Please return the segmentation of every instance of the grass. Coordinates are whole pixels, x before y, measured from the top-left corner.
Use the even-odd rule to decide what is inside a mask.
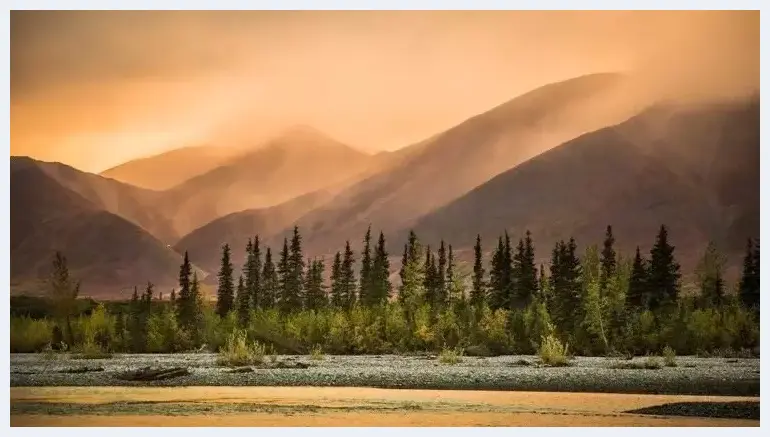
[[[310,358],[313,360],[317,361],[321,361],[325,359],[325,355],[321,346],[317,344],[312,348],[312,349],[310,353]]]
[[[217,359],[217,364],[222,366],[237,367],[261,364],[264,362],[265,350],[265,346],[257,342],[253,343],[249,343],[245,331],[237,331],[229,335],[227,339],[224,347],[220,349],[219,356]]]
[[[104,350],[101,346],[93,342],[89,341],[81,344],[73,349],[74,354],[71,358],[78,359],[105,359],[110,358],[114,355],[109,352]]]
[[[665,367],[677,367],[676,352],[670,346],[666,346],[663,350],[663,359]]]
[[[543,337],[538,353],[542,364],[552,367],[562,367],[568,365],[568,345],[564,345],[555,335],[551,334]]]
[[[448,364],[453,365],[462,362],[463,356],[463,351],[461,348],[457,348],[453,349],[444,347],[438,356],[438,361],[444,364]]]

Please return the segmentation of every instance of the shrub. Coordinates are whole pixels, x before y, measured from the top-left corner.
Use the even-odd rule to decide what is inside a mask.
[[[554,334],[542,337],[542,341],[538,352],[541,362],[546,365],[555,367],[568,365],[568,345],[563,345],[559,339]]]
[[[325,356],[322,347],[318,344],[316,344],[312,349],[310,354],[310,358],[313,360],[319,361],[324,360]]]
[[[662,366],[658,357],[652,356],[648,356],[644,363],[644,368],[650,370],[656,370],[661,368]]]
[[[52,344],[52,322],[47,319],[36,320],[25,316],[26,317],[12,317],[10,325],[10,346],[11,352],[26,353],[41,351],[46,345]]]
[[[663,350],[663,355],[664,365],[667,367],[677,367],[676,356],[676,352],[670,346],[666,346]]]
[[[89,340],[76,346],[73,350],[74,353],[73,358],[76,359],[102,359],[111,358],[112,354],[104,350],[101,345],[91,340]]]
[[[462,348],[448,348],[444,347],[441,351],[438,357],[440,363],[453,365],[462,362],[463,352]]]
[[[264,362],[265,346],[258,342],[250,344],[248,343],[246,331],[238,330],[229,335],[225,342],[225,346],[220,349],[219,356],[217,360],[217,364],[224,366],[236,367],[260,364]]]

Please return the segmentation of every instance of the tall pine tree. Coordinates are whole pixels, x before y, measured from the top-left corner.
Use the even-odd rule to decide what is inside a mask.
[[[609,278],[615,273],[617,264],[616,253],[614,249],[614,245],[615,239],[612,232],[612,227],[608,225],[606,229],[606,233],[600,260],[601,264],[600,281],[600,290],[602,294],[606,289]]]
[[[485,272],[483,261],[481,239],[480,235],[478,233],[477,236],[476,243],[474,247],[474,259],[473,280],[470,299],[472,305],[477,306],[483,304],[486,299],[485,278],[484,280]]]
[[[647,281],[647,273],[646,262],[641,256],[639,247],[637,246],[634,260],[632,266],[628,289],[626,296],[626,307],[631,310],[639,311],[647,308],[648,304]]]
[[[376,305],[386,303],[390,297],[392,290],[392,286],[389,277],[390,263],[389,263],[384,234],[380,232],[377,245],[375,249],[370,280],[370,300],[369,304]]]
[[[517,252],[514,258],[513,263],[514,278],[513,285],[514,292],[513,295],[512,308],[524,308],[528,306],[537,292],[537,287],[538,281],[537,274],[537,270],[534,259],[534,248],[530,232],[527,230],[525,240],[520,240],[517,247]]]
[[[263,306],[266,308],[271,308],[275,306],[279,297],[280,285],[279,277],[272,259],[272,252],[270,247],[266,247],[265,259],[261,273],[262,299]]]
[[[194,321],[194,304],[191,292],[191,281],[192,269],[187,250],[184,255],[183,263],[180,267],[179,280],[179,294],[176,299],[177,303],[177,317],[180,327],[187,329],[191,327]]]
[[[437,305],[445,305],[448,299],[446,273],[447,260],[445,243],[443,239],[442,239],[439,247],[437,268],[435,282]]]
[[[505,246],[503,238],[499,236],[497,247],[492,256],[489,283],[489,307],[494,310],[504,308],[507,304],[506,283],[505,250]]]
[[[343,295],[340,278],[342,267],[342,258],[340,253],[338,250],[334,257],[331,274],[331,295],[330,297],[331,305],[336,308],[342,308],[346,306],[346,300]]]
[[[759,295],[760,291],[759,272],[759,242],[748,238],[743,264],[743,270],[739,285],[739,295],[742,303],[748,308],[759,310],[760,299]]]
[[[238,319],[238,323],[240,327],[245,328],[248,324],[249,320],[250,300],[250,296],[249,291],[245,285],[243,275],[239,275],[236,298],[236,307]]]
[[[674,257],[674,247],[668,243],[668,233],[665,225],[661,225],[656,241],[650,252],[650,260],[647,278],[647,285],[649,292],[649,301],[650,309],[655,310],[661,306],[675,303],[678,297],[680,276],[679,266]]]
[[[307,265],[308,264],[305,282],[305,308],[312,310],[318,310],[325,307],[327,302],[326,290],[323,283],[324,261],[315,259],[317,260],[308,260]]]
[[[262,259],[259,236],[256,234],[249,256],[250,262],[247,261],[247,266],[246,287],[250,297],[251,303],[254,308],[266,308],[264,292],[261,279]]]
[[[355,261],[354,254],[351,248],[349,241],[346,241],[346,246],[341,266],[340,279],[341,295],[343,296],[343,300],[348,308],[352,308],[356,301],[356,281],[354,269]]]
[[[230,249],[228,244],[223,244],[222,251],[221,265],[218,275],[218,281],[216,312],[220,317],[224,317],[233,309],[234,297],[233,270],[233,266],[230,259]]]
[[[371,301],[372,264],[371,249],[371,226],[369,226],[363,240],[364,244],[361,261],[359,294],[360,300],[363,304],[369,304]]]

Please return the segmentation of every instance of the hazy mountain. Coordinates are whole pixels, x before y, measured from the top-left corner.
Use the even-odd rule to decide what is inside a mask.
[[[30,165],[34,164],[47,175],[63,186],[84,198],[96,207],[117,215],[141,227],[162,241],[166,242],[175,240],[177,236],[171,226],[170,222],[155,206],[161,198],[160,193],[140,188],[97,175],[81,171],[60,163],[53,163],[36,161],[26,157],[11,157],[12,163],[17,167],[25,160]]]
[[[235,155],[241,152],[241,149],[212,146],[199,146],[177,149],[152,156],[129,161],[101,172],[101,176],[107,177],[139,187],[156,190],[165,190],[173,187],[193,177],[214,169]]]
[[[159,208],[173,218],[174,229],[182,235],[210,221],[228,214],[246,209],[263,208],[279,204],[301,195],[340,183],[364,171],[374,160],[370,156],[329,138],[310,128],[301,127],[292,129],[261,147],[239,156],[208,172],[193,178],[165,192]]]
[[[693,107],[669,105],[655,107],[621,124],[584,135],[536,157],[494,178],[451,203],[420,218],[414,227],[419,236],[429,242],[444,238],[461,247],[472,246],[477,232],[481,234],[487,249],[491,250],[498,236],[506,229],[516,240],[528,229],[532,231],[540,258],[548,258],[554,241],[574,235],[579,245],[601,244],[605,226],[612,223],[619,248],[628,254],[638,245],[648,251],[661,224],[668,225],[680,261],[691,269],[711,238],[738,261],[746,238],[759,236],[759,102],[755,100],[748,103],[730,103]]]
[[[329,191],[323,190],[304,195],[275,206],[259,209],[252,209],[233,213],[217,219],[193,231],[181,239],[174,247],[180,253],[187,251],[196,264],[209,271],[215,272],[220,268],[221,248],[224,243],[230,244],[233,263],[237,266],[242,265],[245,255],[245,248],[247,241],[257,235],[264,241],[269,237],[291,225],[298,218],[332,198],[333,194]],[[263,256],[266,248],[262,247]]]
[[[102,203],[87,198],[65,186],[49,174],[52,164],[42,163],[26,158],[11,158],[11,227],[10,232],[11,284],[14,289],[32,293],[41,291],[39,280],[46,278],[50,271],[50,261],[55,250],[60,250],[67,256],[72,274],[83,282],[82,294],[87,295],[115,296],[122,290],[151,281],[160,286],[172,286],[176,281],[176,273],[182,258],[165,244],[137,225],[103,208]]]
[[[618,74],[595,74],[544,86],[514,99],[416,145],[400,151],[401,156],[388,168],[363,180],[344,191],[327,204],[311,212],[300,220],[300,226],[309,230],[305,241],[313,253],[331,253],[348,239],[360,240],[369,224],[389,232],[409,226],[419,217],[455,199],[499,173],[579,135],[626,119],[639,111],[639,104],[625,97],[627,78]]]

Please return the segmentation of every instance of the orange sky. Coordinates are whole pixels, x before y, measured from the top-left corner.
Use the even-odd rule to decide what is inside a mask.
[[[680,93],[735,93],[759,87],[759,12],[279,12],[94,12],[11,12],[11,154],[64,162],[86,171],[100,171],[122,162],[177,147],[202,143],[233,144],[246,138],[255,142],[292,124],[309,124],[359,149],[372,151],[398,148],[420,140],[539,85],[597,71],[632,71],[659,90]]]

